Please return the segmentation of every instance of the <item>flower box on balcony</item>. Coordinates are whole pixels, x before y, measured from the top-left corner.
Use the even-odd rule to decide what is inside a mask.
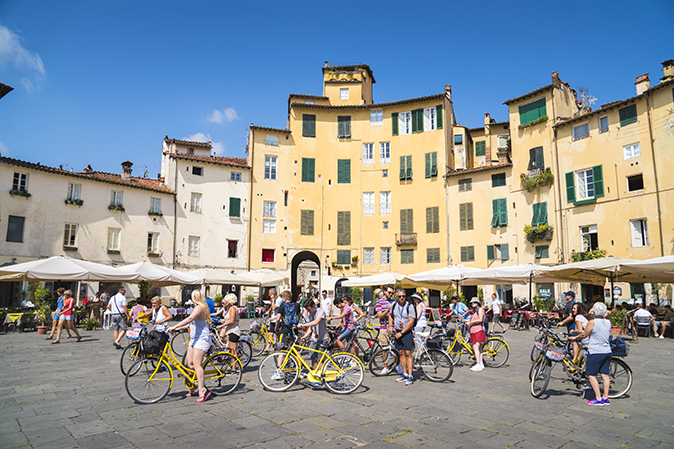
[[[396,234],[396,244],[397,246],[408,245],[412,245],[416,246],[417,244],[417,233],[401,233],[400,235]]]
[[[526,237],[529,242],[534,243],[538,241],[545,240],[550,241],[553,237],[553,227],[547,224],[543,224],[539,225],[526,225],[524,230]]]
[[[13,189],[9,192],[11,196],[21,196],[27,198],[28,198],[32,196],[30,193],[25,190],[17,190]]]
[[[526,173],[522,173],[520,176],[522,183],[523,187],[529,192],[534,191],[532,190],[536,189],[540,190],[540,187],[553,185],[555,179],[554,175],[549,168],[544,169],[546,170],[538,169],[531,170]]]
[[[148,211],[148,215],[153,216],[163,216],[163,215],[162,211],[158,211],[150,210]]]
[[[523,124],[518,125],[518,129],[522,130],[523,129],[542,123],[548,120],[550,118],[546,115],[544,115],[539,118],[530,122]]]
[[[71,205],[82,206],[83,204],[83,200],[81,199],[73,199],[69,198],[64,201],[66,205]]]
[[[108,207],[109,210],[114,211],[120,211],[124,212],[125,210],[125,209],[122,204],[117,204],[111,203]]]

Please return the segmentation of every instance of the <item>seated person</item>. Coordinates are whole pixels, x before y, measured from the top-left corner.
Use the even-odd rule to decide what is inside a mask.
[[[657,337],[657,325],[653,316],[649,311],[644,309],[642,303],[637,303],[636,306],[637,307],[634,313],[633,321],[636,323],[638,320],[638,318],[644,317],[648,317],[654,333]]]
[[[656,303],[650,303],[647,310],[648,310],[655,319],[657,319],[660,314],[660,312],[655,304]]]
[[[674,328],[674,313],[672,310],[671,305],[665,305],[664,307],[665,311],[661,320],[654,320],[655,332],[655,336],[658,337],[657,327],[663,327],[659,335],[659,338],[663,339],[665,332],[667,328],[672,329]]]

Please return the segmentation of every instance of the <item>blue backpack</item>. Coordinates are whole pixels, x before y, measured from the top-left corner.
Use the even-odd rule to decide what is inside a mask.
[[[299,321],[298,314],[298,304],[290,302],[284,304],[284,324],[289,327],[292,328],[296,327]]]

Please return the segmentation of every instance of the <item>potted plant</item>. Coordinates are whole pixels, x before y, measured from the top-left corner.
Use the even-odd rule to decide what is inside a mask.
[[[99,325],[100,324],[98,320],[94,318],[87,318],[83,320],[82,319],[81,325],[84,329],[88,331],[95,330]]]
[[[51,318],[52,312],[50,307],[46,303],[42,302],[42,303],[36,310],[36,319],[38,323],[37,330],[39,334],[46,334],[49,328],[48,324]]]

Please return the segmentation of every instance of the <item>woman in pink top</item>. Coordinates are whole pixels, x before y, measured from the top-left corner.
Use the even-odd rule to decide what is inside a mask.
[[[82,338],[77,329],[74,327],[73,322],[74,316],[73,312],[74,308],[74,300],[72,297],[72,291],[67,289],[64,293],[64,307],[60,316],[64,319],[59,321],[56,335],[56,339],[51,343],[54,344],[60,343],[60,336],[63,324],[65,323],[66,329],[69,329],[73,331],[77,337],[77,342],[80,342]]]
[[[353,313],[353,310],[343,298],[336,298],[332,303],[342,311],[339,315],[328,318],[328,320],[338,319],[342,319],[342,332],[338,337],[336,343],[340,350],[344,350],[345,347],[344,342],[354,334],[355,328]]]

